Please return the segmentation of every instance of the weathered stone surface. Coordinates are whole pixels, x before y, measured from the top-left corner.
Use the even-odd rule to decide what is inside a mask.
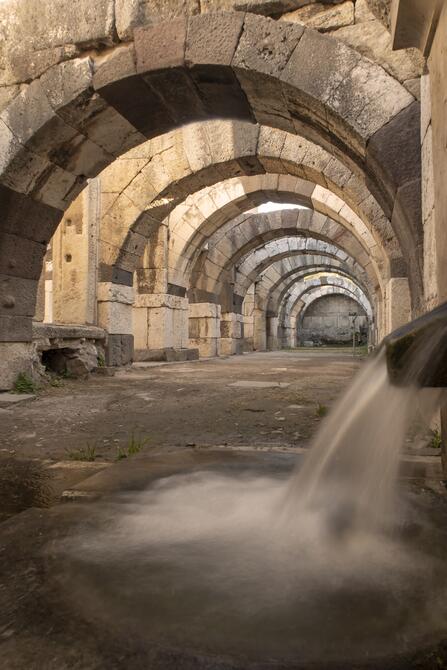
[[[33,338],[40,340],[44,339],[49,341],[55,339],[61,341],[63,347],[63,340],[81,340],[85,339],[102,340],[106,338],[106,332],[102,329],[94,326],[72,325],[50,324],[33,321],[32,328]]]
[[[186,44],[185,62],[189,67],[202,64],[213,64],[230,65],[240,37],[244,20],[244,14],[211,14],[199,17],[191,17],[188,22],[188,28]]]
[[[354,24],[354,2],[348,0],[335,6],[329,6],[318,2],[307,5],[292,12],[281,15],[281,20],[301,23],[323,32],[334,30],[341,27]]]
[[[37,280],[40,275],[42,267],[42,263],[46,250],[46,245],[14,235],[4,233],[1,237],[0,252],[0,267],[6,275],[10,276],[23,277]]]
[[[417,78],[422,74],[423,66],[423,59],[420,53],[415,49],[393,51],[390,34],[379,21],[375,20],[342,28],[334,32],[334,36],[363,55],[379,64],[390,74],[401,82]]]
[[[30,342],[6,342],[0,341],[0,390],[8,390],[12,388],[19,374],[24,373],[33,378],[34,365],[36,357],[34,347]]]
[[[369,7],[376,17],[389,29],[390,27],[390,16],[391,0],[367,0]]]
[[[0,342],[28,342],[31,340],[32,328],[32,322],[30,317],[21,315],[14,316],[14,315],[9,316],[1,312],[0,317]]]
[[[10,315],[33,316],[35,311],[36,289],[36,281],[33,279],[27,279],[19,277],[13,277],[0,274],[0,314]]]
[[[5,67],[1,70],[0,83],[28,82],[31,77],[37,77],[54,64],[76,56],[79,48],[84,49],[91,47],[110,46],[114,41],[114,0],[80,0],[74,3],[69,0],[42,1],[37,4],[32,0],[10,0],[0,6],[0,23],[7,48],[5,55]]]
[[[164,23],[162,31],[159,27],[139,28],[134,30],[134,36],[137,72],[144,73],[164,68],[184,65],[186,33],[187,26],[185,18],[176,18],[169,22]]]
[[[280,76],[292,53],[303,35],[304,29],[300,26],[289,25],[259,17],[251,14],[247,14],[244,21],[243,32],[237,50],[233,59],[233,67],[252,70],[276,77]]]
[[[107,339],[106,350],[106,365],[114,367],[124,366],[131,363],[133,359],[134,342],[133,335],[109,334]]]
[[[170,19],[187,15],[193,15],[200,12],[200,0],[115,0],[116,27],[119,38],[124,41],[131,40],[135,28],[142,25],[152,25]]]
[[[51,238],[62,216],[62,211],[57,209],[35,201],[25,195],[13,191],[1,185],[0,186],[0,211],[2,212],[1,227],[1,231],[7,233],[15,235],[35,241],[41,244],[47,244]]]
[[[367,153],[367,166],[382,178],[383,183],[391,199],[393,198],[398,187],[409,181],[419,178],[421,174],[420,141],[420,103],[413,102],[373,136],[368,144]]]

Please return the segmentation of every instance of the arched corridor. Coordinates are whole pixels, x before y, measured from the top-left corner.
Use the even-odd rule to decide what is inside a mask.
[[[443,323],[447,286],[446,188],[447,162],[445,126],[447,3],[435,0],[0,0],[0,417],[2,438],[0,462],[0,557],[6,618],[0,622],[4,670],[178,670],[237,670],[358,668],[431,670],[447,662],[445,592],[444,539],[447,412],[443,404],[444,362],[434,363],[444,350],[445,335],[432,342],[434,374],[417,346]],[[380,536],[366,527],[362,549],[345,539],[388,500],[387,481],[409,494],[402,505],[404,521],[393,536],[397,503],[384,521]],[[290,617],[277,616],[271,602],[296,594]],[[95,564],[105,526],[118,535]],[[286,534],[271,509],[300,519]],[[173,564],[165,570],[165,557],[175,555],[186,578],[180,587]],[[234,537],[251,544],[246,554],[232,549]],[[335,473],[324,481],[327,497],[316,495],[330,463]],[[90,528],[95,536],[88,545],[74,539]],[[209,539],[211,562],[195,540]],[[293,486],[303,498],[290,514]],[[299,578],[288,568],[309,559]],[[354,392],[343,393],[355,376]]]

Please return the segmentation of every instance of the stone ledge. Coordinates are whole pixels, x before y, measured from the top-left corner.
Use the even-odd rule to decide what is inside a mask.
[[[48,339],[83,339],[105,340],[107,336],[106,332],[102,329],[94,326],[86,326],[66,324],[56,324],[33,322],[32,335],[33,333],[33,340]]]

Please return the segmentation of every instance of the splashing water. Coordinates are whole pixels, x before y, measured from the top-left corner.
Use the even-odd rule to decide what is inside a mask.
[[[308,457],[292,479],[289,486],[286,508],[288,515],[302,511],[315,509],[327,514],[328,522],[336,532],[359,527],[364,530],[384,527],[389,524],[396,510],[396,483],[401,449],[408,430],[409,420],[413,418],[419,392],[415,386],[401,387],[393,386],[389,381],[384,351],[362,370],[317,434]]]
[[[200,471],[163,478],[144,491],[123,495],[117,500],[97,507],[92,529],[71,538],[58,548],[65,556],[60,583],[70,585],[69,596],[90,621],[102,621],[120,634],[164,646],[208,654],[236,656],[251,660],[314,661],[379,658],[403,653],[447,636],[447,569],[444,559],[447,541],[442,525],[430,518],[432,501],[419,494],[407,497],[404,509],[396,488],[401,448],[411,422],[424,403],[424,414],[430,415],[439,402],[439,394],[422,392],[413,381],[422,361],[418,353],[404,386],[394,386],[389,383],[384,353],[366,365],[320,429],[304,462],[291,477],[274,462],[271,473],[257,472],[255,467],[235,472],[222,465],[211,471]]]

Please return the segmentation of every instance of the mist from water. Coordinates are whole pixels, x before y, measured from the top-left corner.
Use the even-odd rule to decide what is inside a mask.
[[[146,490],[120,496],[118,500],[103,505],[94,529],[70,538],[61,548],[65,559],[61,583],[70,583],[70,597],[89,620],[103,620],[112,628],[119,622],[119,632],[163,645],[210,654],[229,654],[251,659],[367,659],[402,653],[447,634],[447,570],[444,559],[446,539],[430,522],[424,500],[402,499],[397,490],[400,453],[411,422],[421,413],[427,422],[439,403],[439,393],[420,390],[411,374],[403,387],[390,384],[384,353],[364,365],[354,382],[322,424],[305,459],[291,475],[220,469],[184,473],[158,480]],[[413,371],[419,368],[421,360],[417,354]],[[417,527],[417,533],[406,536],[405,531]]]

